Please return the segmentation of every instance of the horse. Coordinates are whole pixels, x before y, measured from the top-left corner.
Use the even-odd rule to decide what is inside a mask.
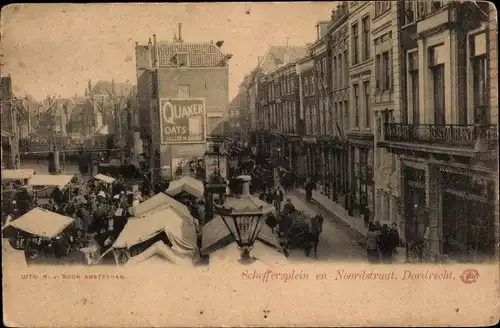
[[[318,258],[317,254],[317,250],[319,242],[319,237],[322,231],[322,228],[324,220],[322,216],[318,214],[312,218],[309,222],[309,230],[307,234],[308,247],[312,247],[314,251],[314,258],[316,259]]]

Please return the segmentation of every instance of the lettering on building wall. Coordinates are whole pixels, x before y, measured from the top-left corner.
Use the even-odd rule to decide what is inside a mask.
[[[161,142],[170,144],[175,143],[202,143],[206,141],[205,112],[205,108],[204,99],[162,99],[160,102],[160,114],[161,136]]]

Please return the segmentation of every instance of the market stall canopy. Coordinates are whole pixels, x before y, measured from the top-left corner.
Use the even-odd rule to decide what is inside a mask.
[[[116,179],[113,178],[103,174],[98,174],[94,176],[94,179],[105,182],[105,183],[112,184]]]
[[[183,192],[185,192],[195,197],[200,198],[204,197],[204,189],[203,182],[189,176],[185,176],[180,179],[171,181],[166,193],[171,196],[175,196]]]
[[[171,208],[165,209],[140,218],[129,219],[124,228],[114,243],[112,248],[128,248],[146,241],[164,231],[172,245],[172,249],[180,255],[192,258],[197,254],[197,236],[195,223],[189,221],[184,219]]]
[[[202,242],[201,253],[207,254],[213,252],[234,242],[234,238],[232,237],[230,232],[223,220],[220,216],[215,216],[214,219],[205,224],[202,229]],[[273,233],[269,226],[266,225],[262,227],[257,238],[259,241],[277,249],[281,249],[279,241]]]
[[[165,194],[160,192],[154,196],[135,206],[130,209],[131,214],[136,217],[142,216],[148,213],[160,210],[166,208],[170,207],[183,216],[192,217],[190,213],[188,208],[183,204],[179,202],[171,197]]]
[[[34,235],[47,238],[54,238],[64,230],[68,226],[73,223],[74,219],[37,207],[15,220],[10,222],[9,225],[10,226]]]
[[[1,181],[9,181],[22,180],[29,179],[34,175],[35,171],[32,169],[15,169],[11,170],[2,170],[1,173]]]
[[[72,175],[50,175],[40,174],[42,175],[34,174],[29,181],[29,185],[34,186],[55,186],[60,188],[64,188],[66,186],[70,183],[74,176]]]
[[[261,266],[269,268],[270,266],[281,265],[286,265],[288,261],[285,255],[279,249],[269,246],[261,241],[257,240],[254,245],[250,255],[258,259],[253,263],[249,265],[254,266]],[[233,266],[238,263],[241,253],[235,241],[215,251],[210,254],[210,266]]]
[[[155,265],[159,264],[161,265],[170,264],[182,266],[193,266],[192,261],[188,258],[180,256],[169,247],[162,242],[163,241],[158,241],[146,250],[138,255],[130,258],[124,266],[133,266],[139,264],[151,264]]]

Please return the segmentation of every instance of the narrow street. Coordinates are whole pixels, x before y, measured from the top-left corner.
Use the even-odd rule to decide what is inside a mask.
[[[305,196],[299,192],[292,192],[292,194],[285,195],[285,199],[290,198],[298,210],[305,206],[316,213],[320,213],[324,218],[323,231],[320,236],[320,241],[318,247],[318,259],[316,260],[312,257],[306,257],[303,249],[293,249],[289,250],[290,257],[288,258],[292,261],[305,261],[309,262],[320,261],[366,261],[366,252],[357,242],[355,237],[347,226],[339,222],[337,218],[332,217],[332,214],[323,209],[316,204],[307,203]]]

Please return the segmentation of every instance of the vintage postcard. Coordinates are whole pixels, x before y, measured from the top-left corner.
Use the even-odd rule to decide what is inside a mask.
[[[1,138],[3,319],[6,326],[21,327],[376,326],[489,326],[499,322],[498,101],[498,27],[496,6],[485,1],[336,1],[330,2],[228,3],[16,4],[1,8]]]

